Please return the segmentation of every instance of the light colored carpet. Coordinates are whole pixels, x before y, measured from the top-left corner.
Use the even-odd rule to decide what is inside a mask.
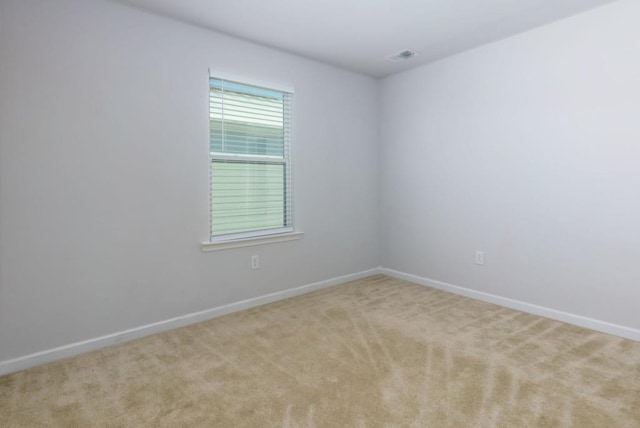
[[[376,276],[205,322],[0,378],[0,427],[60,426],[167,427],[189,426],[222,427],[640,427],[640,343],[630,341],[381,276]]]

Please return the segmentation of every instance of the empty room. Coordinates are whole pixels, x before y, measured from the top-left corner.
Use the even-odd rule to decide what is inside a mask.
[[[636,0],[0,0],[0,427],[640,427],[640,2]]]

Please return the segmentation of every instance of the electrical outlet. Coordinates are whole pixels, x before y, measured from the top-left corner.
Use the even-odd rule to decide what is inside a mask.
[[[251,257],[251,269],[259,269],[260,265],[259,257],[258,255],[254,255],[252,256]]]
[[[475,263],[478,265],[484,265],[484,252],[482,251],[476,251],[475,259]]]

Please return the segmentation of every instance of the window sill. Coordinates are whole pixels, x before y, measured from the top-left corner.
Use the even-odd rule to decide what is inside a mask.
[[[224,241],[212,242],[202,242],[202,251],[207,252],[223,250],[237,248],[260,245],[297,240],[301,238],[305,234],[302,232],[291,232],[282,234],[261,236]]]

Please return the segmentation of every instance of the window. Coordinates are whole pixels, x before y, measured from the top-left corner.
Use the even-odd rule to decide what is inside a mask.
[[[212,241],[233,239],[289,232],[293,231],[290,149],[291,129],[291,93],[210,77],[210,224]]]

